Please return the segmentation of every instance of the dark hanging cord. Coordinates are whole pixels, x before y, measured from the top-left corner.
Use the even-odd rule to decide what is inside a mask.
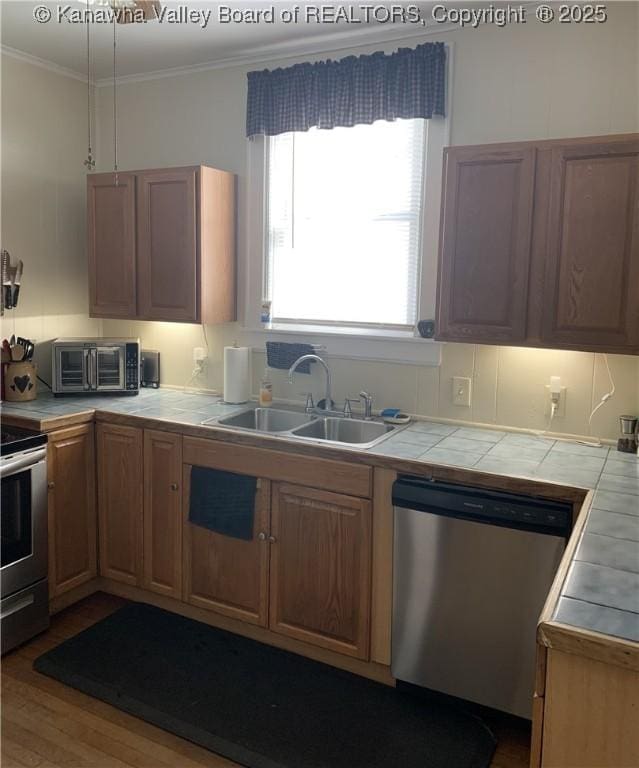
[[[95,161],[92,152],[92,145],[91,124],[92,120],[91,111],[91,59],[90,36],[90,29],[89,0],[87,0],[86,7],[86,20],[87,38],[86,42],[87,60],[87,115],[88,137],[88,152],[87,159],[83,162],[90,172],[95,166]]]
[[[117,45],[116,36],[116,14],[114,10],[113,17],[113,137],[115,184],[118,185],[117,143],[117,108],[116,85],[116,49]]]

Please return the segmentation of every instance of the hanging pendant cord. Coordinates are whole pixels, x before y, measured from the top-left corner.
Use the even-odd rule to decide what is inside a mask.
[[[86,48],[87,56],[87,116],[88,138],[88,154],[84,164],[90,171],[94,169],[95,163],[92,153],[91,114],[91,58],[90,39],[89,0],[87,0],[86,6],[87,10],[86,20],[87,30]]]
[[[116,36],[116,13],[114,10],[113,15],[113,121],[114,161],[115,185],[118,186],[118,168],[117,145],[117,109],[116,86],[116,49],[117,45]]]

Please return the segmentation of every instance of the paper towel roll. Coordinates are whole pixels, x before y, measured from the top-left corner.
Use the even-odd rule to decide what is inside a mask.
[[[249,379],[249,353],[250,351],[248,347],[224,347],[224,402],[235,404],[248,402],[250,390]]]

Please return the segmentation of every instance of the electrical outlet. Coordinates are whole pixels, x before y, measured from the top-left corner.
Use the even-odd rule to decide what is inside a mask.
[[[471,407],[471,379],[469,378],[456,376],[452,380],[452,398],[454,406],[467,407]]]
[[[566,396],[567,388],[564,386],[560,386],[559,390],[560,392],[558,406],[554,418],[564,418],[566,413]],[[551,412],[551,405],[552,401],[551,390],[551,385],[545,385],[545,405],[544,412],[545,416],[549,417]]]
[[[206,360],[206,351],[204,347],[193,347],[193,359],[194,363],[199,364],[203,363],[204,360]]]

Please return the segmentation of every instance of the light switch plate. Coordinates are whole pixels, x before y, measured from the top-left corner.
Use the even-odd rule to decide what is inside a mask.
[[[452,401],[455,406],[466,407],[471,407],[471,378],[455,376],[452,380]]]

